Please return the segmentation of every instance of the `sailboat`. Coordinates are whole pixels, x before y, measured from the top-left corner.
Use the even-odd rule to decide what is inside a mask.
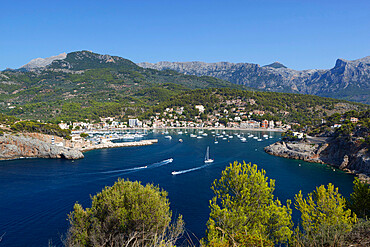
[[[206,164],[214,162],[214,159],[210,159],[209,154],[209,147],[208,145],[207,150],[205,157],[204,163],[206,163]]]

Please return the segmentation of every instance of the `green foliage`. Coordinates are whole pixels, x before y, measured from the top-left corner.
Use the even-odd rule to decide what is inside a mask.
[[[183,223],[181,215],[177,220],[176,224],[170,225],[172,213],[170,210],[166,192],[151,184],[144,186],[137,182],[125,181],[120,179],[111,187],[106,187],[99,193],[92,197],[92,207],[84,209],[80,204],[76,203],[73,211],[69,215],[70,226],[67,238],[67,246],[172,246],[176,240],[183,231]]]
[[[54,135],[66,138],[71,134],[70,130],[65,130],[61,129],[58,125],[42,123],[30,121],[20,121],[16,123],[12,125],[11,124],[11,129],[15,131],[42,133],[45,134]]]
[[[230,111],[234,107],[236,108],[241,107],[242,112],[250,113],[248,111],[258,110],[266,112],[263,116],[256,115],[252,115],[252,119],[260,121],[265,119],[269,120],[291,122],[295,122],[301,125],[300,130],[306,125],[312,125],[313,122],[318,122],[326,112],[339,110],[334,105],[343,101],[315,96],[283,93],[263,92],[254,92],[250,91],[226,88],[211,88],[207,89],[200,89],[184,91],[173,97],[168,100],[162,102],[158,105],[152,107],[153,112],[162,113],[166,108],[177,107],[182,107],[187,108],[185,114],[187,119],[196,116],[191,109],[196,105],[203,105],[206,109],[206,113],[210,114],[216,109],[222,113],[226,108],[229,112],[229,116],[221,117],[221,121],[225,122],[223,118],[227,118],[231,116],[235,113]],[[348,106],[357,109],[366,109],[368,106],[347,102]],[[229,100],[241,100],[241,106],[230,105],[224,104]],[[248,99],[252,99],[257,103],[252,105],[248,103]]]
[[[19,120],[16,117],[12,116],[5,115],[1,113],[0,114],[0,123],[7,124],[12,124],[17,121]]]
[[[298,140],[298,137],[296,136],[294,136],[293,131],[289,130],[287,131],[282,133],[281,135],[283,140],[286,141],[293,141]]]
[[[325,246],[326,243],[329,246],[335,246],[338,240],[338,237],[351,231],[354,224],[356,223],[357,219],[356,215],[351,213],[351,210],[346,209],[346,200],[338,193],[338,188],[334,188],[334,185],[329,183],[326,189],[324,185],[318,186],[313,193],[308,194],[307,198],[303,198],[301,190],[295,197],[295,207],[301,214],[301,220],[300,224],[302,228],[303,234],[297,229],[295,241],[298,246],[305,246],[305,242],[307,244],[312,243],[312,246]],[[323,243],[323,245],[314,245],[314,243]]]
[[[82,133],[81,132],[80,137],[85,138],[86,138],[90,135],[86,133]]]
[[[279,200],[274,198],[273,193],[275,185],[275,180],[268,181],[264,170],[258,170],[256,165],[234,162],[223,171],[220,179],[214,181],[212,186],[215,196],[210,202],[211,213],[207,225],[206,242],[211,246],[219,246],[218,243],[239,244],[257,239],[263,243],[283,243],[287,242],[292,234],[292,227],[290,201],[287,201],[287,206],[283,206]]]
[[[347,206],[359,217],[363,218],[370,217],[370,185],[364,182],[362,182],[357,178],[356,177],[353,183],[354,184],[353,188],[353,192],[350,196],[349,200],[347,202]]]

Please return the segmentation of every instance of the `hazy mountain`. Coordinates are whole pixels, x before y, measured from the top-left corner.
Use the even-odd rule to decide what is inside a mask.
[[[186,74],[211,76],[232,82],[232,83],[245,85],[248,87],[256,88],[269,91],[311,94],[350,100],[370,104],[370,56],[364,58],[352,61],[348,61],[343,59],[338,59],[333,69],[323,70],[316,69],[299,71],[287,68],[280,63],[276,62],[272,64],[264,66],[250,63],[237,63],[221,62],[215,63],[193,62],[169,62],[147,63],[138,63],[140,67],[162,70],[172,70]]]
[[[25,69],[28,70],[32,69],[41,68],[46,66],[50,64],[54,61],[57,60],[61,60],[66,58],[67,57],[67,53],[62,53],[56,56],[52,56],[47,58],[39,58],[33,59],[28,63],[19,68],[21,69]]]

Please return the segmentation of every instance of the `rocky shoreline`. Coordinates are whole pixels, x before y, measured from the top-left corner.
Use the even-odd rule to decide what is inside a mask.
[[[327,164],[342,170],[356,175],[363,181],[370,183],[370,158],[367,150],[355,148],[359,145],[349,142],[343,142],[336,140],[331,139],[319,143],[315,143],[308,141],[305,142],[301,141],[279,141],[264,148],[266,153],[273,155],[286,158],[302,160],[315,163]]]
[[[84,158],[83,152],[98,149],[139,146],[151,145],[159,141],[156,139],[131,142],[115,143],[110,142],[94,145],[86,145],[79,147],[75,147],[74,143],[71,142],[58,137],[35,133],[24,133],[22,134],[7,134],[3,136],[0,136],[0,160],[10,160],[28,158],[62,158],[71,160]],[[59,146],[51,142],[52,138],[57,144],[62,143],[64,146]]]
[[[76,159],[80,159],[85,157],[78,149],[68,147],[60,146],[53,145],[43,140],[27,135],[20,134],[18,135],[8,135],[0,136],[0,160],[8,160],[24,158],[55,158]],[[44,136],[39,133],[40,137],[44,137]]]

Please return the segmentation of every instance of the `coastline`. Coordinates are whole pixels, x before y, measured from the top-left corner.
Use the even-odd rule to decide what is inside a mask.
[[[291,159],[301,160],[312,163],[325,164],[350,174],[356,175],[360,180],[370,184],[370,167],[369,158],[365,152],[359,152],[356,150],[347,149],[337,144],[330,141],[326,141],[322,143],[305,143],[279,141],[263,148],[265,152],[271,155]]]
[[[56,136],[36,133],[22,133],[30,139],[26,143],[11,145],[9,147],[9,141],[3,142],[2,147],[3,151],[8,154],[0,156],[0,160],[13,160],[27,158],[54,158],[77,159],[84,158],[83,152],[99,149],[140,146],[151,145],[158,142],[158,139],[145,140],[130,142],[121,142],[117,143],[109,142],[93,145],[84,141],[80,142],[72,142]],[[160,132],[166,130],[201,130],[216,131],[218,130],[223,131],[248,131],[271,132],[283,132],[283,130],[275,128],[274,129],[258,128],[244,128],[222,127],[218,128],[214,127],[168,127],[154,128],[126,128],[104,129],[98,129],[86,131],[86,130],[73,131],[74,134],[84,133],[82,132],[97,133],[105,132],[124,131],[150,130]],[[54,139],[56,143],[63,144],[62,146],[54,145]],[[15,135],[5,135],[10,138]],[[17,150],[21,147],[21,150]],[[18,152],[14,152],[15,149]]]

